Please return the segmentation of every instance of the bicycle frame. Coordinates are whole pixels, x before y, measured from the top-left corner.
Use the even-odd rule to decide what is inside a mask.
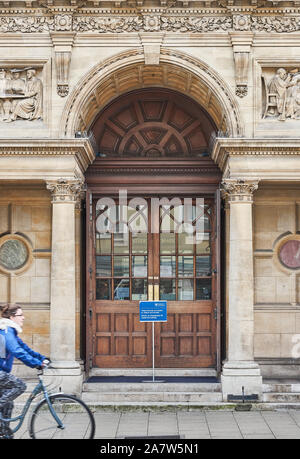
[[[3,418],[0,414],[0,421],[9,422],[7,423],[19,421],[19,423],[12,429],[11,429],[14,434],[19,430],[23,423],[30,406],[33,401],[39,393],[43,392],[45,400],[46,400],[50,411],[53,417],[57,423],[59,428],[63,429],[64,425],[57,415],[52,405],[49,395],[40,375],[39,375],[39,382],[32,391],[27,400],[20,415],[16,417],[12,418]],[[53,395],[55,394],[50,394]]]

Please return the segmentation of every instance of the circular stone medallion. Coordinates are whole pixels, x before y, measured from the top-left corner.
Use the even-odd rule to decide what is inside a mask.
[[[28,251],[26,245],[21,241],[17,239],[9,239],[2,244],[0,248],[0,264],[4,268],[8,270],[18,270],[24,266],[28,259]]]
[[[279,257],[282,264],[288,268],[292,269],[296,269],[300,268],[300,240],[290,240],[285,243],[282,246],[279,252]]]

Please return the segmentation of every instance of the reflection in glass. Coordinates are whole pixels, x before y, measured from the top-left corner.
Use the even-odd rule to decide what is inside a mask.
[[[208,233],[197,233],[196,236],[196,253],[198,254],[202,253],[200,254],[210,253],[210,234]]]
[[[110,254],[111,252],[111,235],[110,233],[106,233],[102,234],[97,233],[96,236],[96,254]]]
[[[208,216],[206,214],[204,217],[204,229],[205,231],[209,231],[211,228],[210,220]]]
[[[197,279],[196,282],[196,299],[199,300],[210,300],[211,298],[211,279]]]
[[[130,232],[135,233],[147,233],[148,225],[148,207],[147,203],[144,199],[140,198],[133,198],[131,201],[131,206],[127,207],[128,227]]]
[[[192,277],[194,273],[193,265],[194,257],[192,256],[179,256],[178,259],[178,276],[181,277]]]
[[[133,279],[132,282],[132,300],[147,300],[147,280],[145,279]]]
[[[176,288],[175,279],[160,279],[160,299],[163,300],[176,300]]]
[[[197,256],[196,259],[196,276],[210,276],[211,274],[211,257],[209,256]]]
[[[129,234],[127,233],[115,233],[114,236],[114,253],[125,254],[125,253],[129,253]]]
[[[132,253],[139,254],[147,254],[147,237],[148,237],[147,233],[132,233]]]
[[[179,279],[178,282],[178,300],[183,300],[181,301],[188,300],[192,300],[194,299],[193,295],[194,291],[193,286],[193,279]]]
[[[147,277],[147,256],[132,256],[132,276],[135,277]]]
[[[185,233],[184,232],[178,234],[178,252],[181,253],[193,254],[194,252],[194,238],[193,234]]]
[[[110,277],[111,275],[111,256],[96,256],[96,276],[103,277]]]
[[[160,259],[160,277],[175,277],[176,275],[176,257],[174,256],[161,256]]]
[[[111,280],[109,279],[96,279],[96,300],[110,300],[111,298]]]
[[[129,277],[129,256],[114,256],[114,276],[121,277]]]
[[[130,298],[130,286],[129,279],[114,279],[114,299],[117,300],[129,300]]]
[[[161,227],[160,226],[161,232],[164,232],[169,233],[173,231],[174,231],[176,226],[174,223],[174,208],[170,206],[165,205],[160,207]]]
[[[160,253],[163,254],[174,254],[176,250],[175,245],[175,233],[161,233],[160,236]]]

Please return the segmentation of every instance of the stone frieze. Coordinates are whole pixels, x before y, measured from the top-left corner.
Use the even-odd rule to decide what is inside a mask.
[[[0,13],[0,33],[34,33],[71,31],[82,33],[86,32],[105,33],[154,32],[162,31],[184,33],[197,33],[241,31],[272,33],[288,33],[300,31],[300,13],[286,15],[278,10],[278,15],[236,14],[223,14],[196,12],[187,13],[183,12],[180,14],[177,9],[176,14],[171,11],[167,13],[161,12],[144,13],[135,11],[123,13],[112,11],[105,11],[92,14],[91,10],[84,12],[69,12],[57,14],[53,13],[39,13],[31,14],[19,12],[15,14],[8,12],[4,14],[3,9]]]

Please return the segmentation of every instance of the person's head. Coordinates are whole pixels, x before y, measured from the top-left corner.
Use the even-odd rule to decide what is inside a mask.
[[[23,313],[22,308],[19,304],[13,303],[5,303],[0,306],[0,310],[1,318],[4,318],[9,319],[13,321],[21,327],[22,327],[24,321],[24,317]]]
[[[29,79],[29,80],[33,78],[34,77],[36,73],[35,69],[29,69],[28,71],[27,69],[26,76],[27,74],[27,79]]]
[[[16,80],[20,78],[20,73],[19,72],[15,72],[11,75],[13,75],[13,79]]]
[[[279,68],[277,71],[277,73],[281,79],[284,79],[282,80],[286,79],[287,75],[287,73],[285,69],[283,68]]]

